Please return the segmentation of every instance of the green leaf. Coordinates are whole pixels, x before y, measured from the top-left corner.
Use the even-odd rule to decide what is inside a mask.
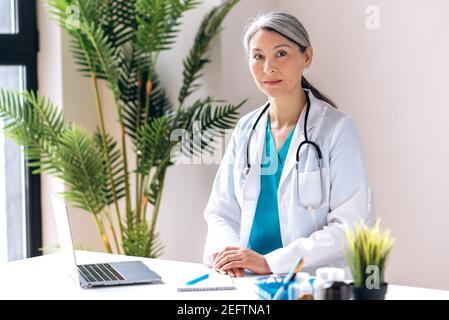
[[[183,13],[196,7],[201,2],[194,0],[136,0],[136,11],[137,15],[136,19],[138,23],[137,38],[137,44],[139,49],[144,52],[157,52],[169,49],[174,42],[175,37],[179,31],[179,20]]]
[[[163,159],[170,155],[170,140],[169,142],[170,135],[169,126],[170,116],[161,116],[154,119],[140,129],[137,134],[137,151],[138,163],[136,171],[145,175],[149,175],[149,171],[154,167],[159,165]]]
[[[107,80],[109,86],[113,92],[115,98],[119,100],[120,94],[117,82],[118,82],[119,72],[118,67],[121,57],[120,51],[115,42],[117,36],[109,26],[107,16],[108,12],[104,8],[110,1],[100,0],[73,0],[69,1],[61,0],[50,0],[48,3],[54,16],[62,27],[67,30],[71,38],[71,45],[70,49],[75,61],[80,67],[79,71],[86,77],[92,77],[93,73],[99,79]],[[76,27],[66,22],[74,20],[78,21]],[[70,8],[76,8],[76,15],[74,16]]]
[[[197,80],[202,76],[201,72],[206,64],[210,62],[210,59],[206,56],[208,52],[210,44],[213,39],[220,31],[221,24],[228,13],[240,0],[231,0],[224,3],[211,9],[203,19],[196,34],[194,43],[183,63],[184,68],[183,73],[183,83],[178,96],[179,104],[182,106],[186,98],[199,88],[200,86]]]
[[[101,19],[97,20],[102,24],[102,27],[109,36],[114,47],[118,48],[127,42],[135,40],[137,28],[137,22],[135,16],[135,8],[136,0],[103,0],[98,2],[101,8]]]
[[[213,152],[215,139],[224,135],[225,130],[233,128],[238,120],[238,111],[246,101],[246,99],[237,105],[230,104],[221,106],[212,107],[213,98],[209,97],[202,100],[197,100],[187,111],[181,110],[177,121],[176,128],[181,128],[187,130],[189,136],[183,140],[181,147],[181,152],[186,155],[200,155],[202,151]]]
[[[364,224],[357,224],[354,231],[348,228],[346,232],[348,242],[348,246],[345,253],[345,258],[351,271],[353,278],[355,287],[364,287],[367,279],[370,274],[366,273],[367,267],[372,266],[376,266],[379,268],[380,276],[380,284],[384,284],[384,275],[387,257],[389,256],[393,241],[390,237],[390,233],[389,231],[381,233],[379,229],[379,221],[377,221],[376,225],[371,228]]]
[[[160,240],[158,232],[152,239],[151,237],[150,226],[146,221],[140,222],[133,221],[133,223],[129,223],[125,233],[123,244],[124,251],[126,255],[146,257],[152,258],[156,258],[161,255],[163,250],[163,246]]]
[[[74,125],[70,125],[67,129],[62,132],[60,137],[55,159],[51,159],[58,165],[55,166],[59,169],[55,176],[64,181],[68,189],[64,194],[65,199],[73,203],[75,207],[81,208],[89,212],[96,214],[100,213],[107,204],[107,198],[103,188],[106,183],[106,178],[104,164],[104,157],[95,141],[82,129]]]
[[[152,86],[149,105],[150,103],[147,119],[145,119],[145,88],[142,88],[147,81],[148,73],[146,66],[150,63],[149,59],[143,54],[132,49],[126,52],[124,61],[126,62],[122,69],[121,77],[119,83],[121,93],[122,91],[121,102],[126,133],[136,142],[137,132],[144,123],[149,121],[153,118],[162,116],[172,112],[173,107],[165,91],[161,86],[158,75],[154,72],[151,80]]]
[[[107,178],[104,185],[102,187],[102,191],[105,195],[106,199],[106,204],[111,205],[114,201],[113,191],[115,192],[116,198],[120,199],[125,196],[125,183],[124,168],[123,159],[121,155],[121,152],[115,139],[108,135],[106,137],[106,142],[112,173],[112,179],[110,174],[107,168],[107,159],[104,154],[103,139],[102,135],[98,130],[94,136],[94,140],[97,144],[98,150],[100,150],[103,155],[103,165],[105,170],[104,174]],[[114,181],[114,184],[112,184],[112,180]]]
[[[64,119],[61,111],[48,99],[31,92],[27,92],[21,93],[0,89],[0,117],[4,122],[3,133],[18,144],[24,146],[24,151],[30,167],[37,168],[32,172],[37,173],[41,171],[54,172],[55,170],[49,158],[53,152],[54,147],[57,145],[58,136],[62,132],[64,125]]]

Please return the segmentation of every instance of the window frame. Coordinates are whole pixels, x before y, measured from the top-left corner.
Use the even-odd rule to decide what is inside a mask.
[[[18,33],[14,34],[0,34],[0,65],[20,65],[25,67],[25,80],[24,89],[37,91],[38,87],[37,70],[37,54],[39,50],[39,41],[37,25],[37,21],[36,0],[16,0],[17,7]],[[42,228],[40,175],[36,174],[32,174],[32,169],[25,166],[24,178],[25,184],[24,188],[25,192],[25,232],[26,252],[24,253],[27,258],[42,255],[41,249],[42,245]]]

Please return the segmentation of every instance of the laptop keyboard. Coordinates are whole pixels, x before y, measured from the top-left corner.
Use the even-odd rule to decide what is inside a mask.
[[[98,264],[78,265],[78,269],[82,276],[89,282],[97,282],[110,281],[125,280],[125,278],[115,269],[108,263]]]

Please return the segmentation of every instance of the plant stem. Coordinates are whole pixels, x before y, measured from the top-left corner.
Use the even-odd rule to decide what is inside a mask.
[[[128,221],[131,221],[131,214],[132,216],[131,209],[131,199],[129,181],[128,163],[127,159],[126,140],[125,129],[123,121],[120,121],[121,137],[121,144],[123,160],[124,165],[125,177],[125,188],[126,208],[126,212]]]
[[[160,196],[161,190],[163,186],[163,180],[165,179],[166,167],[166,163],[169,162],[170,158],[170,152],[167,157],[162,161],[161,161],[159,165],[156,169],[151,180],[149,176],[145,185],[145,189],[143,190],[149,190],[147,189],[151,186],[151,182],[159,176],[161,177],[161,181],[159,188],[158,193],[156,197],[156,202],[157,202],[158,197]],[[143,207],[143,211],[145,214],[147,206],[148,202],[148,198],[144,195]],[[153,220],[154,218],[154,213],[153,215]]]
[[[114,241],[117,253],[120,254],[121,254],[121,252],[115,229],[110,210],[108,206],[106,206],[106,216],[109,223],[110,229],[113,236]]]
[[[101,220],[97,215],[98,214],[94,212],[93,215],[95,221],[100,234],[101,238],[103,242],[104,247],[107,253],[113,253],[112,250],[109,239],[108,238],[104,230],[104,226]]]
[[[137,217],[139,223],[140,218],[140,214],[141,206],[139,205],[140,201],[141,193],[140,180],[141,178],[139,173],[137,171],[136,174],[136,205],[136,219]],[[136,160],[136,168],[138,164],[138,160]]]
[[[101,102],[99,94],[97,78],[95,73],[92,73],[92,78],[93,84],[96,103],[96,107],[99,121],[100,125],[100,129],[102,137],[103,147],[106,158],[106,165],[108,173],[112,188],[111,188],[114,201],[115,209],[119,226],[119,231],[122,236],[122,226],[120,210],[118,204],[118,200],[115,189],[115,180],[113,176],[107,143],[106,133],[104,119]]]
[[[127,157],[126,144],[124,122],[119,102],[119,98],[115,75],[111,74],[108,69],[108,66],[104,57],[99,47],[95,37],[89,29],[87,28],[86,34],[94,48],[97,54],[99,61],[107,75],[108,81],[111,86],[113,94],[117,112],[119,119],[121,127],[121,141],[123,161],[124,164],[125,182],[126,213],[128,218],[131,216],[130,191],[129,184],[129,179]],[[123,238],[123,230],[120,225],[120,233]]]
[[[155,204],[153,211],[152,220],[150,230],[150,236],[149,243],[152,244],[154,239],[155,229],[157,219],[160,207],[160,206],[162,195],[164,184],[166,169],[162,169],[164,170],[161,174],[161,178],[158,192]]]
[[[142,207],[141,206],[141,200],[143,189],[144,178],[141,174],[137,172],[136,175],[136,186],[137,192],[136,211],[136,215],[138,220],[140,221]],[[152,87],[152,83],[150,78],[149,77],[146,82],[145,89],[145,109],[144,116],[143,120],[145,125],[148,121],[148,119],[150,108],[150,103]],[[140,125],[140,116],[139,119],[137,129]],[[151,75],[149,71],[148,76],[148,77],[152,76]],[[142,216],[144,217],[145,215],[143,212]]]
[[[143,117],[144,124],[147,124],[150,110],[150,102],[152,89],[152,85],[151,78],[154,71],[155,65],[157,57],[153,60],[148,72],[148,78],[146,82],[145,91],[145,106],[144,119]],[[138,186],[139,192],[139,196],[140,198],[138,202],[138,207],[137,216],[142,222],[145,218],[146,205],[148,201],[144,195],[144,199],[143,210],[142,207],[142,193],[144,193],[146,189],[144,189],[145,182],[145,178],[142,174],[140,177],[140,185]],[[151,164],[150,169],[151,171],[152,166]]]
[[[144,124],[148,123],[148,119],[150,108],[150,100],[152,88],[152,83],[150,79],[148,79],[146,83],[146,88],[145,107],[145,111],[143,121],[144,119]]]
[[[147,184],[150,178],[149,177],[151,173],[152,164],[150,167],[150,172],[147,174],[149,175],[148,177],[144,176],[142,176],[141,183],[141,191],[143,198],[142,197],[140,201],[141,211],[141,221],[143,221],[145,220],[146,210],[148,202],[148,199],[146,195],[145,194],[146,190],[148,189]]]
[[[155,72],[157,60],[159,56],[160,52],[159,50],[154,56],[151,61],[151,63],[148,69],[148,74],[146,84],[146,88],[145,86],[146,91],[145,106],[144,123],[145,125],[148,121],[149,114],[150,108],[150,100],[152,88],[152,79]]]

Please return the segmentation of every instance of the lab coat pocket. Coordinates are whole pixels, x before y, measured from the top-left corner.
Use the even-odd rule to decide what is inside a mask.
[[[297,194],[296,198],[298,199],[299,205],[308,210],[314,210],[318,208],[323,205],[325,198],[324,192],[325,178],[325,167],[321,170],[317,170],[308,172],[298,172],[296,182],[296,190]]]

